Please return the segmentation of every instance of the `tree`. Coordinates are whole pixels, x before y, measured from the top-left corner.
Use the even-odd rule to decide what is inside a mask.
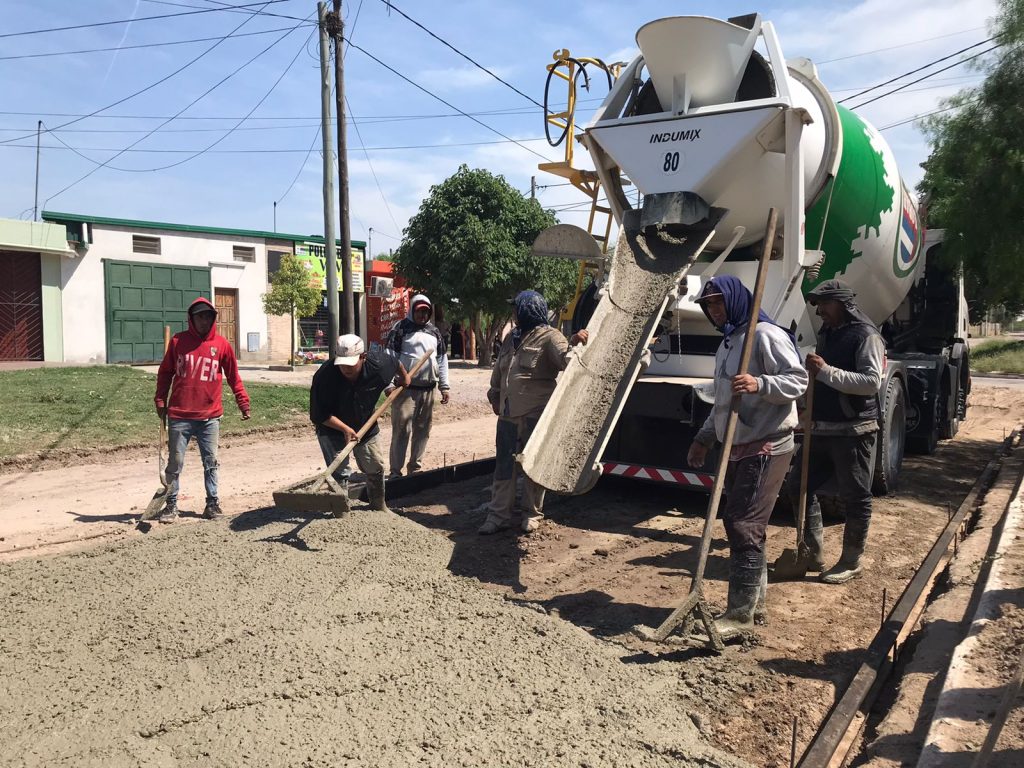
[[[322,300],[322,295],[318,279],[312,275],[298,258],[290,253],[282,257],[279,270],[271,276],[271,290],[262,296],[264,311],[269,315],[291,315],[291,336],[289,362],[293,359],[295,350],[295,316],[309,316],[315,313]]]
[[[932,145],[932,152],[925,165],[925,176],[917,189],[930,197],[928,211],[929,227],[946,229],[942,255],[951,265],[962,264],[974,317],[981,316],[990,305],[1003,304],[1015,314],[1024,308],[1024,240],[1021,233],[1024,210],[1024,126],[1020,106],[1024,100],[1024,0],[1003,0],[992,31],[999,48],[979,67],[987,74],[981,86],[962,92],[945,103],[946,110],[923,123]]]
[[[469,320],[476,334],[480,366],[490,366],[493,342],[503,320],[511,314],[508,300],[521,290],[532,289],[542,292],[552,309],[566,305],[574,293],[577,266],[574,262],[533,257],[529,248],[540,231],[558,222],[552,213],[543,210],[536,200],[526,198],[508,184],[503,177],[462,165],[455,174],[433,188],[407,226],[402,244],[394,255],[395,268],[412,286],[429,294],[434,302],[448,306],[450,314]]]

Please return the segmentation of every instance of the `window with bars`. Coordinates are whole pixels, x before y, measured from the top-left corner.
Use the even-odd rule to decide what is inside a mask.
[[[137,235],[133,235],[133,252],[137,253],[157,255],[161,254],[161,243],[160,238]]]
[[[247,246],[233,245],[233,257],[235,261],[250,262],[255,262],[255,246]]]

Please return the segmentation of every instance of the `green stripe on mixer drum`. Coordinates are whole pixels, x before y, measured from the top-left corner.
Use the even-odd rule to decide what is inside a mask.
[[[841,275],[853,261],[861,255],[861,250],[854,250],[854,243],[865,233],[878,237],[880,232],[882,213],[892,209],[896,201],[896,189],[885,182],[885,160],[881,152],[873,147],[864,124],[857,115],[842,106],[838,106],[842,135],[841,156],[836,178],[830,181],[812,208],[806,212],[805,247],[811,249],[820,249],[825,252],[825,261],[815,282],[805,280],[802,287],[805,293],[820,282]],[[823,239],[820,234],[824,225],[825,230]]]

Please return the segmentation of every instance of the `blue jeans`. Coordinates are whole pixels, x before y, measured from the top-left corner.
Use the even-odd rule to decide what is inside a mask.
[[[179,487],[179,476],[184,464],[185,451],[191,438],[195,437],[202,458],[207,503],[218,500],[218,460],[217,456],[219,437],[220,417],[207,420],[168,419],[168,460],[166,470],[166,479],[168,484],[167,503],[176,505]]]

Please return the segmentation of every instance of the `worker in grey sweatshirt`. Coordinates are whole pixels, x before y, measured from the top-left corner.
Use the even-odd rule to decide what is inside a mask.
[[[390,477],[400,477],[409,451],[408,473],[420,471],[431,430],[436,391],[440,391],[441,405],[447,405],[450,398],[447,349],[444,337],[431,320],[433,313],[432,303],[426,295],[418,294],[413,297],[407,317],[395,324],[388,335],[385,345],[396,354],[406,370],[411,370],[420,357],[428,352],[435,353],[413,378],[411,386],[391,404],[392,436],[390,451]]]
[[[878,394],[884,369],[885,346],[876,326],[857,306],[854,292],[843,282],[834,279],[825,281],[806,295],[822,322],[816,353],[807,355],[806,366],[815,379],[812,418],[812,435],[807,487],[808,499],[805,527],[805,540],[811,559],[809,570],[822,572],[818,580],[830,584],[841,584],[859,576],[862,570],[861,557],[865,548],[872,511],[872,461],[878,432],[879,406]],[[815,493],[833,476],[845,505],[846,518],[841,559],[832,567],[824,571],[822,513]],[[799,477],[792,477],[788,491],[796,504],[799,497]]]
[[[699,468],[705,464],[709,450],[724,437],[733,397],[740,396],[738,418],[724,488],[726,499],[722,516],[730,547],[728,602],[725,612],[715,620],[717,629],[725,639],[753,628],[755,618],[764,618],[767,575],[765,548],[767,524],[794,453],[793,431],[798,422],[795,401],[805,392],[808,378],[792,335],[772,321],[762,310],[759,316],[751,358],[745,375],[738,372],[752,304],[751,294],[738,278],[729,275],[712,278],[704,287],[699,302],[706,315],[724,337],[716,353],[714,384],[715,398],[712,410],[690,447],[687,458],[690,467]]]

